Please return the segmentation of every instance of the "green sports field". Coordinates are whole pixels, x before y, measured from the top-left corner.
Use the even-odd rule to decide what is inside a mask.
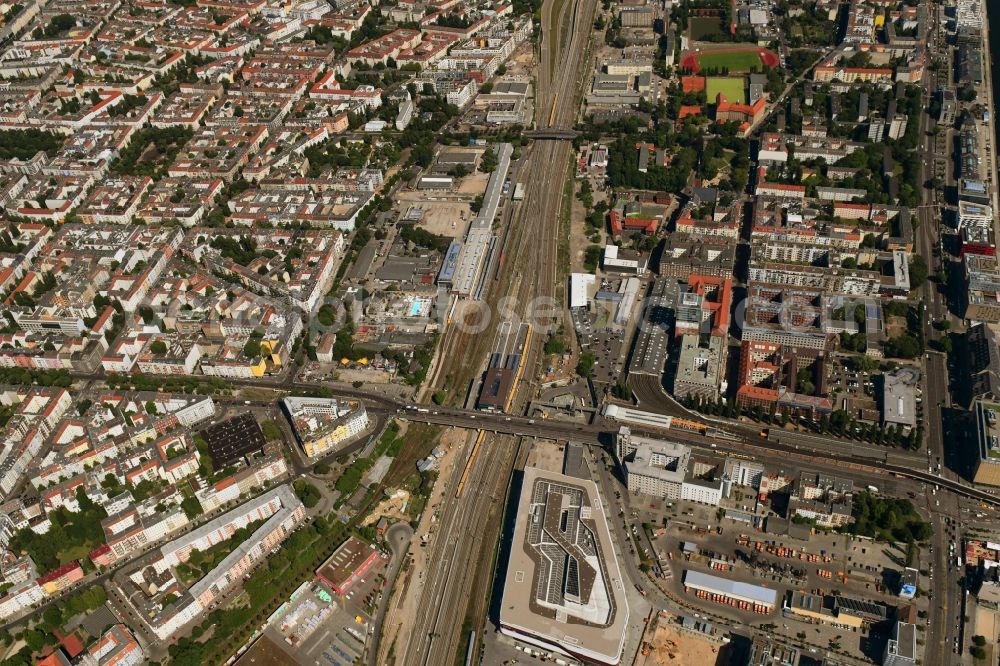
[[[698,55],[697,60],[701,70],[711,69],[720,70],[727,67],[730,72],[748,72],[754,70],[763,71],[764,67],[759,54],[755,51],[743,51],[739,52],[719,53],[706,52]]]
[[[742,77],[707,77],[706,84],[706,98],[709,104],[714,104],[719,93],[723,94],[730,103],[746,103],[745,84],[745,79]]]

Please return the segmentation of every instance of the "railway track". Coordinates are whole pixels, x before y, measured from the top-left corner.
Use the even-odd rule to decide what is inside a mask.
[[[420,605],[430,611],[417,619],[401,663],[424,666],[451,663],[461,646],[462,624],[467,615],[477,631],[486,619],[494,550],[498,542],[508,484],[521,448],[521,439],[494,433],[480,441],[459,480],[457,473],[442,505],[438,533]],[[514,214],[503,241],[504,262],[495,281],[491,281],[485,300],[492,314],[499,315],[499,305],[506,301],[515,303],[515,317],[538,326],[531,309],[537,297],[554,299],[559,276],[560,211],[572,146],[567,141],[539,140],[530,145],[518,177],[526,185],[525,199]],[[597,0],[549,0],[543,6],[543,32],[536,92],[537,109],[549,109],[550,122],[572,125],[576,113],[578,73],[592,31],[590,26]],[[498,322],[495,316],[481,331],[471,332],[464,327],[451,326],[443,339],[432,384],[439,388],[450,380],[450,391],[465,390],[488,355]],[[510,412],[518,413],[531,398],[534,378],[541,362],[544,337],[540,331],[525,345],[522,378],[515,386]],[[563,49],[561,25],[568,13],[568,41]]]
[[[460,501],[446,503],[432,549],[432,568],[428,571],[420,605],[428,611],[417,619],[403,663],[430,666],[451,663],[460,646],[462,622],[465,618],[467,605],[479,601],[469,596],[482,569],[482,559],[490,563],[497,536],[490,527],[499,520],[503,507],[509,475],[493,473],[498,470],[512,468],[518,448],[518,438],[501,435],[489,435],[475,460],[469,466]]]

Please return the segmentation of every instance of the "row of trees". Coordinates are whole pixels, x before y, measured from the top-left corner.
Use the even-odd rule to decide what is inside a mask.
[[[887,356],[908,359],[918,358],[925,351],[925,342],[923,322],[925,315],[925,307],[922,301],[913,307],[897,301],[887,306],[886,314],[890,316],[899,316],[901,309],[905,313],[907,328],[906,330],[886,340],[883,344],[883,351]]]
[[[247,605],[217,609],[207,615],[201,623],[195,626],[190,635],[181,638],[168,648],[171,662],[179,666],[195,666],[223,661],[238,648],[290,593],[304,581],[312,577],[314,571],[348,535],[348,527],[335,519],[320,519],[292,533],[277,552],[251,574],[245,585]],[[202,639],[211,629],[211,640]]]
[[[805,423],[814,432],[821,435],[830,434],[841,437],[864,441],[893,448],[900,447],[911,449],[919,449],[923,436],[923,430],[919,427],[906,432],[894,426],[883,428],[879,424],[859,422],[844,410],[835,410]],[[689,396],[681,401],[687,408],[706,414],[732,419],[736,419],[746,416],[760,423],[784,427],[792,421],[791,417],[777,411],[777,405],[772,405],[769,410],[758,406],[743,408],[733,400],[719,399],[711,400],[696,396]]]

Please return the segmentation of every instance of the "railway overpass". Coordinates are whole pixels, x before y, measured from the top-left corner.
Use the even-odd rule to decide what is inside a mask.
[[[801,463],[815,465],[824,461],[878,478],[897,477],[934,485],[942,490],[1000,508],[1000,497],[961,481],[950,479],[912,467],[886,463],[884,451],[872,449],[871,455],[855,454],[841,454],[816,448],[783,443],[779,437],[777,441],[736,435],[707,425],[704,433],[679,428],[663,429],[645,428],[629,426],[633,434],[650,437],[670,437],[693,447],[746,456],[776,454]],[[400,418],[417,422],[481,430],[494,433],[562,440],[569,440],[592,445],[603,445],[610,442],[617,432],[616,424],[609,422],[594,424],[580,424],[443,407],[427,407],[420,405],[406,405],[399,408],[395,414]]]
[[[669,437],[694,447],[743,455],[782,455],[806,464],[824,461],[834,465],[847,466],[856,471],[878,477],[894,476],[934,485],[943,490],[1000,508],[1000,497],[959,480],[950,479],[928,472],[924,468],[887,462],[886,450],[874,448],[868,453],[856,449],[851,453],[820,449],[821,444],[796,443],[794,435],[784,440],[780,432],[768,439],[745,435],[746,430],[734,424],[732,428],[706,423],[704,434],[676,428],[665,430],[631,427],[633,434],[655,437]],[[607,421],[593,424],[580,424],[446,407],[408,403],[381,393],[360,389],[337,387],[336,395],[366,401],[371,412],[387,417],[392,416],[416,422],[483,430],[494,433],[572,441],[600,446],[612,439],[617,431],[617,425]],[[287,390],[304,389],[315,390],[315,384],[286,380],[274,387]],[[273,401],[243,401],[260,406],[273,405]],[[249,381],[233,380],[234,384],[255,385]]]
[[[527,138],[538,140],[562,140],[571,141],[579,136],[579,132],[570,128],[560,127],[545,127],[527,131],[522,134]]]

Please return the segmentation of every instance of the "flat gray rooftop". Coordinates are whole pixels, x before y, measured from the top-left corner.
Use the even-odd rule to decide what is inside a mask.
[[[684,586],[717,594],[722,594],[737,599],[768,605],[773,607],[778,599],[776,590],[760,586],[724,578],[691,570],[685,572]]]

